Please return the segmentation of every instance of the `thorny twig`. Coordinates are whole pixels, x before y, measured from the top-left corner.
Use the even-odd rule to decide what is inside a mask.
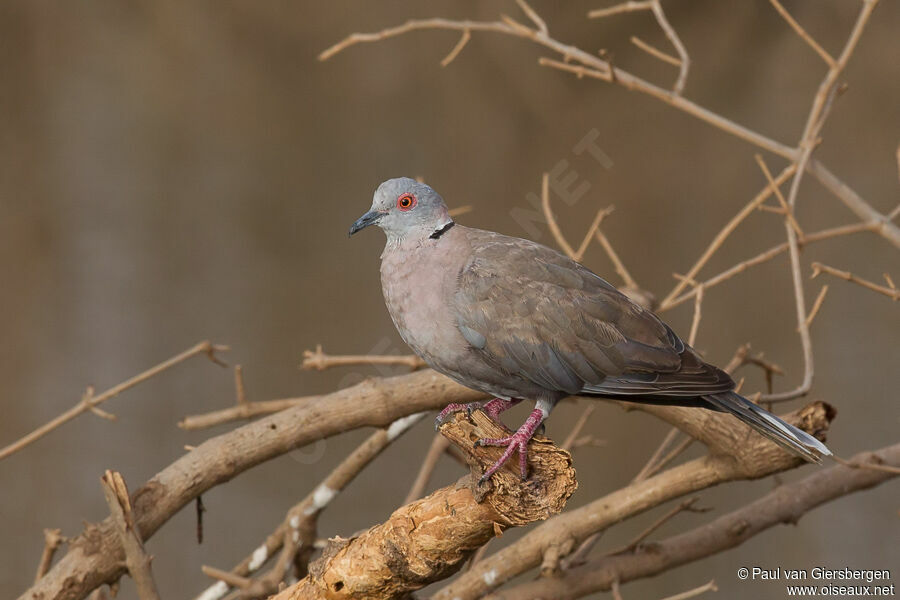
[[[238,587],[251,597],[268,595],[277,592],[279,583],[283,581],[289,566],[294,563],[301,576],[305,575],[306,566],[314,549],[318,516],[345,487],[386,448],[395,440],[423,418],[426,413],[422,412],[398,419],[385,428],[377,430],[350,454],[312,491],[299,503],[290,509],[277,529],[247,557],[230,571],[224,571],[210,567],[204,567],[204,573],[218,579],[219,583],[213,585],[196,598],[204,600],[217,600],[225,595],[231,587]],[[278,564],[261,577],[251,578],[280,548],[282,550]]]
[[[88,391],[76,405],[47,423],[0,450],[0,460],[20,450],[85,412],[95,412],[99,411],[98,405],[194,356],[205,354],[210,360],[222,365],[214,353],[228,350],[227,346],[217,345],[204,341],[181,353],[105,391],[98,395],[94,395],[92,387]],[[108,413],[100,412],[101,416],[109,418]]]
[[[738,124],[691,101],[674,92],[663,89],[612,65],[608,59],[594,55],[574,46],[559,42],[546,32],[531,29],[507,18],[492,22],[476,21],[458,21],[438,18],[410,20],[403,24],[373,33],[354,33],[322,52],[318,59],[326,60],[354,44],[380,41],[417,30],[437,29],[441,30],[494,32],[527,39],[558,53],[566,62],[555,61],[541,58],[539,64],[572,72],[578,75],[598,78],[651,96],[752,144],[795,162],[799,162],[801,152]],[[873,225],[873,230],[900,249],[900,229],[840,180],[820,162],[810,158],[804,166],[841,201],[862,220]],[[623,3],[617,13],[632,10],[647,10],[652,2],[631,2]],[[866,21],[874,0],[867,0]],[[595,12],[593,16],[605,16]],[[581,64],[571,64],[571,60]]]
[[[124,550],[127,568],[137,588],[138,595],[141,600],[159,600],[159,595],[152,574],[150,565],[151,557],[146,553],[140,533],[135,524],[130,497],[123,478],[120,473],[107,470],[101,479],[104,494]]]
[[[819,276],[823,272],[856,284],[889,297],[895,301],[900,300],[900,292],[894,284],[889,275],[885,274],[887,286],[880,285],[854,275],[851,272],[840,270],[818,262],[813,262],[812,267],[813,271],[812,278]]]
[[[424,360],[415,355],[405,355],[401,356],[387,355],[329,355],[323,352],[320,343],[314,351],[304,350],[301,368],[311,370],[325,370],[333,367],[342,366],[370,365],[405,366],[411,369],[417,369],[425,366]]]
[[[670,520],[682,512],[690,512],[701,513],[708,512],[712,508],[704,507],[696,507],[695,505],[700,497],[693,497],[680,503],[660,517],[638,535],[630,542],[624,546],[606,553],[608,555],[613,555],[629,553],[634,551],[642,542]]]

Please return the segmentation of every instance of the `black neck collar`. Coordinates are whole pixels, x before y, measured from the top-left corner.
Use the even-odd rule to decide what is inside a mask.
[[[450,221],[442,227],[434,231],[429,237],[431,239],[438,239],[455,225],[455,221]]]

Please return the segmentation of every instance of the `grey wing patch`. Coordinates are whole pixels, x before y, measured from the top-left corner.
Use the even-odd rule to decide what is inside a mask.
[[[678,336],[652,313],[642,309],[594,273],[557,252],[535,243],[472,229],[472,256],[460,272],[453,300],[459,331],[474,353],[494,369],[509,376],[511,381],[524,379],[551,391],[608,395],[689,397],[730,390],[735,385],[727,374],[703,362]]]

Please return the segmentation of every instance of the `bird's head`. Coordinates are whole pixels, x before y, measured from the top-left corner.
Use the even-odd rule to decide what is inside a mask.
[[[445,229],[453,223],[446,206],[440,195],[427,185],[410,178],[403,177],[387,180],[376,189],[371,209],[350,226],[350,236],[371,224],[377,224],[386,234],[389,242],[398,242],[405,240],[418,242],[424,240]]]

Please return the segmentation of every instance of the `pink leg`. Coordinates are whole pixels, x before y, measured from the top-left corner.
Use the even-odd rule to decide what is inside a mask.
[[[507,400],[499,398],[494,398],[482,406],[482,409],[493,421],[500,422],[499,415],[522,401],[521,399],[517,399]]]
[[[477,440],[474,446],[506,446],[505,453],[481,476],[481,481],[487,481],[513,454],[517,449],[519,454],[519,462],[522,479],[527,479],[527,445],[546,416],[545,412],[539,408],[535,408],[521,427],[513,434],[507,437],[494,439],[488,438]]]
[[[435,420],[435,430],[439,429],[440,425],[451,415],[464,410],[470,415],[474,410],[481,409],[494,421],[500,423],[499,418],[500,413],[521,402],[521,399],[506,400],[498,398],[494,398],[486,403],[475,402],[464,404],[452,403],[445,407],[438,415]]]

